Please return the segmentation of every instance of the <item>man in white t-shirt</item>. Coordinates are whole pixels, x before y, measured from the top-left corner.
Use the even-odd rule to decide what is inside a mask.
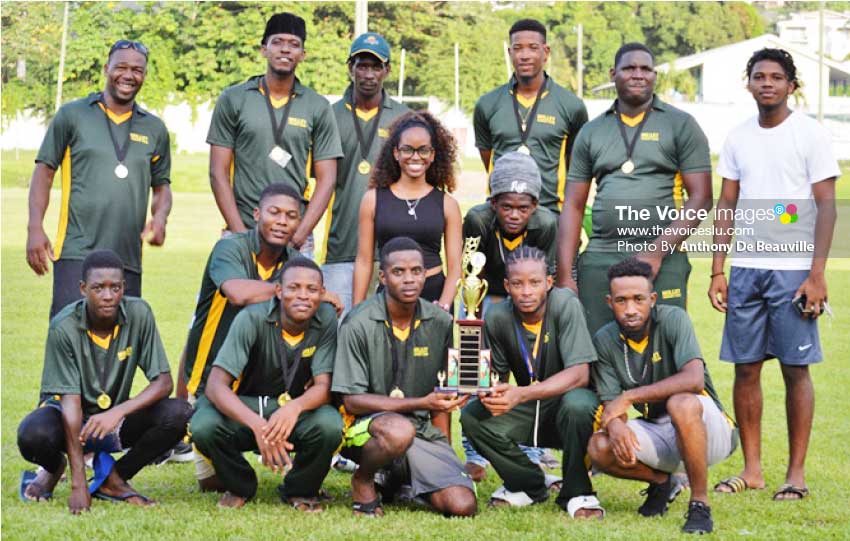
[[[781,49],[765,49],[756,52],[747,63],[748,87],[757,104],[759,114],[733,129],[727,137],[716,171],[724,178],[716,211],[714,245],[729,245],[735,232],[734,252],[728,285],[723,271],[726,251],[714,252],[709,297],[714,308],[726,315],[720,358],[735,363],[734,403],[744,456],[744,471],[717,484],[715,491],[733,493],[765,486],[760,456],[762,403],[760,377],[763,361],[778,357],[786,387],[786,409],[791,453],[784,483],[774,495],[773,500],[801,500],[809,494],[803,470],[811,430],[814,405],[814,392],[808,366],[822,359],[816,320],[827,304],[827,286],[824,273],[835,222],[835,181],[841,172],[831,150],[829,132],[814,120],[788,108],[787,99],[798,87],[792,55]]]

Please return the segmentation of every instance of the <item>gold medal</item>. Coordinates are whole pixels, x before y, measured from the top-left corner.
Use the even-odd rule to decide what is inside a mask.
[[[365,159],[358,163],[358,172],[363,175],[365,175],[369,174],[371,170],[371,165]]]
[[[122,163],[120,163],[114,168],[114,173],[118,179],[124,179],[128,177],[129,172],[128,168]]]
[[[393,398],[403,398],[405,397],[404,392],[398,387],[396,387],[391,391],[389,396]]]
[[[288,402],[292,400],[292,398],[288,392],[283,392],[285,393],[280,394],[277,400],[278,404],[280,407],[284,407]]]
[[[626,174],[630,174],[634,171],[635,167],[634,161],[633,163],[631,159],[626,160],[621,166],[621,171]]]
[[[517,149],[517,152],[527,155],[531,155],[530,150],[525,144],[521,144]]]
[[[102,392],[96,399],[97,404],[102,410],[106,410],[110,407],[112,402],[110,396]]]

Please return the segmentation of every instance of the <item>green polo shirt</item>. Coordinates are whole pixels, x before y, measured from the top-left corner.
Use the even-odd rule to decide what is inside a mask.
[[[256,76],[243,83],[228,87],[219,97],[214,110],[206,143],[232,149],[234,154],[231,180],[238,210],[246,227],[254,227],[253,209],[258,206],[260,194],[266,186],[274,182],[285,182],[307,197],[308,178],[313,177],[312,162],[342,157],[339,134],[329,102],[322,96],[304,85],[296,78],[293,86],[294,98],[287,123],[283,130],[281,147],[293,157],[284,169],[268,157],[275,144],[265,96],[260,85],[263,76]],[[278,123],[282,121],[285,104],[277,104],[275,112]]]
[[[471,208],[466,214],[463,224],[463,238],[480,237],[481,241],[478,250],[486,256],[487,260],[481,277],[488,281],[488,295],[507,296],[504,284],[506,273],[504,261],[512,251],[523,245],[535,247],[547,253],[548,272],[554,275],[556,271],[557,257],[557,244],[558,216],[546,208],[539,206],[535,212],[531,214],[521,242],[514,239],[506,239],[499,227],[497,216],[488,202]]]
[[[41,395],[80,395],[83,414],[87,417],[104,411],[97,404],[97,399],[104,391],[111,399],[113,406],[129,400],[136,368],[141,368],[149,382],[170,370],[164,348],[150,307],[142,298],[124,297],[119,308],[116,333],[111,340],[116,340],[110,351],[94,344],[88,333],[88,324],[85,298],[67,306],[51,320],[46,345],[41,387]],[[101,373],[105,370],[105,388],[101,387]]]
[[[628,352],[630,366],[629,370],[634,380],[640,382],[645,359],[651,359],[651,368],[647,368],[646,385],[650,385],[672,376],[679,372],[685,364],[694,359],[703,360],[704,372],[704,394],[712,399],[720,410],[724,411],[713,385],[687,312],[679,307],[659,304],[654,308],[652,338],[643,345],[643,353],[625,340],[616,321],[611,321],[600,329],[594,337],[594,343],[600,359],[593,366],[591,381],[602,401],[612,401],[627,390],[640,386],[629,379],[625,365],[624,344]],[[656,418],[666,414],[665,402],[637,403],[633,406],[646,418]],[[648,349],[652,343],[652,352]]]
[[[128,270],[141,274],[142,256],[142,243],[140,235],[145,226],[151,187],[169,183],[171,165],[169,135],[164,123],[157,117],[137,106],[134,113],[120,116],[109,113],[112,131],[120,147],[130,137],[125,163],[129,173],[125,179],[118,178],[113,171],[119,162],[106,124],[107,114],[99,101],[101,93],[92,93],[88,97],[70,102],[62,106],[51,121],[35,160],[55,170],[61,168],[61,196],[58,232],[53,247],[56,259],[82,260],[94,249],[111,249],[117,253]]]
[[[234,279],[262,280],[256,259],[261,249],[256,229],[229,236],[218,241],[208,259],[203,276],[197,303],[185,350],[185,368],[184,372],[189,392],[198,395],[202,394],[211,365],[227,335],[228,331],[236,316],[243,307],[231,304],[220,290],[222,284],[227,280]],[[280,268],[290,258],[300,254],[294,249],[287,245],[268,279],[270,281],[277,279]]]
[[[337,318],[333,305],[322,303],[310,323],[300,343],[293,348],[281,340],[280,302],[277,298],[247,307],[237,315],[213,364],[223,369],[238,381],[235,389],[237,394],[248,396],[278,396],[287,390],[281,364],[280,343],[285,347],[288,361],[294,363],[297,348],[301,348],[301,361],[288,392],[294,399],[304,393],[304,386],[311,377],[332,372],[336,350]]]
[[[392,357],[387,328],[391,324],[388,320],[383,293],[378,293],[355,307],[345,318],[341,327],[334,368],[333,392],[344,394],[360,394],[367,393],[388,396],[393,388]],[[437,306],[419,298],[418,317],[414,324],[412,344],[396,340],[400,364],[406,362],[400,387],[406,397],[421,397],[431,393],[438,384],[437,372],[446,368],[447,351],[452,341],[452,320],[448,313]],[[423,410],[405,414],[414,425],[418,437],[431,441],[445,438],[441,431],[430,423],[430,412]],[[405,351],[412,356],[408,360]]]
[[[666,226],[673,220],[668,216],[660,217],[656,206],[681,207],[684,200],[683,173],[711,172],[709,148],[706,136],[692,116],[663,102],[656,95],[652,104],[652,111],[635,146],[632,158],[635,168],[631,174],[624,174],[620,168],[627,159],[627,152],[620,130],[614,106],[587,124],[582,130],[575,142],[568,177],[568,182],[589,182],[595,178],[597,189],[592,214],[593,226],[588,251],[618,251],[618,241],[623,240],[636,243],[653,240],[659,233],[655,226]],[[634,209],[649,209],[649,219],[630,220],[625,214],[622,220],[616,206],[629,206]],[[627,139],[631,141],[637,128],[626,126]],[[622,228],[637,227],[629,231]]]
[[[546,330],[539,347],[543,347],[537,379],[542,381],[571,366],[586,363],[594,363],[597,357],[585,321],[583,308],[578,298],[570,289],[552,288],[548,294],[543,328]],[[522,386],[529,385],[530,379],[516,330],[518,316],[510,298],[493,306],[486,313],[484,328],[485,339],[491,350],[491,359],[495,370],[501,374],[512,373],[518,385]],[[532,356],[537,335],[520,324],[521,334],[526,343],[526,351]]]
[[[576,95],[557,84],[547,75],[547,86],[542,96],[526,144],[539,168],[543,183],[539,203],[558,214],[563,205],[569,158],[567,150],[588,118],[584,103]],[[515,115],[512,95],[517,82],[513,75],[509,82],[482,96],[475,105],[473,123],[477,149],[493,151],[488,171],[492,171],[492,164],[505,153],[516,150],[522,143]],[[533,98],[530,103],[519,102],[520,116],[527,117],[533,105]]]
[[[351,111],[352,87],[348,86],[343,97],[332,106],[339,132],[346,135],[342,139],[343,158],[337,162],[337,173],[335,189],[331,201],[325,223],[326,246],[324,256],[317,259],[326,263],[354,262],[357,251],[357,227],[360,203],[366,191],[370,176],[381,148],[389,135],[389,128],[395,119],[409,111],[406,106],[392,99],[384,91],[378,130],[366,157],[372,168],[368,174],[361,174],[358,170],[358,166],[363,159]],[[358,120],[365,143],[374,128],[374,122],[378,108],[366,113],[357,110]]]

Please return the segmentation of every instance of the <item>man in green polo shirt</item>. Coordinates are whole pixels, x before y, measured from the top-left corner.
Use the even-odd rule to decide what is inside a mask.
[[[217,101],[207,138],[210,148],[210,177],[215,200],[230,232],[241,232],[254,227],[253,210],[258,204],[260,194],[270,182],[285,182],[310,201],[301,224],[292,235],[291,243],[299,249],[304,245],[328,205],[336,176],[336,159],[342,157],[339,135],[330,105],[325,98],[301,84],[295,74],[296,67],[305,57],[306,29],[304,19],[289,13],[278,13],[268,20],[263,37],[261,50],[268,63],[266,73],[225,89]],[[312,195],[307,193],[308,181],[312,176],[317,180]]]
[[[352,43],[347,64],[349,77],[352,81],[341,100],[334,104],[333,109],[339,131],[349,136],[342,138],[343,158],[338,161],[335,187],[326,219],[325,250],[322,267],[326,288],[339,296],[347,312],[351,307],[354,265],[357,249],[357,223],[360,203],[367,187],[375,159],[389,134],[389,127],[396,118],[408,111],[407,107],[391,98],[383,89],[383,81],[390,71],[390,46],[382,36],[371,32],[360,35]]]
[[[489,460],[505,483],[491,497],[491,504],[521,506],[547,501],[549,489],[543,472],[528,459],[518,444],[563,448],[562,485],[556,502],[573,517],[602,517],[604,512],[594,494],[584,460],[588,440],[592,436],[598,401],[594,393],[585,388],[589,382],[590,364],[597,360],[576,294],[567,290],[552,289],[553,277],[548,273],[546,256],[540,249],[526,246],[518,249],[508,257],[504,285],[511,298],[493,306],[485,317],[485,341],[490,347],[493,366],[503,382],[495,385],[490,393],[472,400],[462,413],[461,422],[464,432],[476,450]],[[509,375],[513,375],[517,385],[507,383]]]
[[[63,105],[52,120],[38,153],[30,185],[27,245],[27,262],[37,275],[49,273],[49,262],[53,260],[53,288],[50,318],[68,304],[81,298],[78,283],[83,259],[94,249],[112,249],[124,262],[127,294],[141,297],[142,241],[158,247],[164,243],[167,219],[172,205],[170,186],[170,147],[168,131],[161,120],[138,106],[135,99],[145,80],[148,51],[140,42],[119,40],[111,47],[104,70],[105,84],[103,91]],[[61,167],[61,192],[58,232],[53,246],[45,233],[43,223],[55,173]],[[147,204],[152,190],[151,220],[146,223]]]
[[[486,170],[491,172],[495,160],[507,152],[518,151],[531,156],[538,165],[543,181],[539,204],[558,214],[564,203],[564,191],[573,141],[588,118],[584,104],[576,95],[557,84],[545,73],[544,67],[549,57],[549,47],[546,41],[546,28],[538,20],[524,19],[515,23],[509,30],[510,46],[508,52],[515,72],[511,80],[481,97],[475,105],[473,121],[476,143]]]
[[[330,386],[336,348],[337,320],[333,305],[321,302],[324,291],[322,274],[316,263],[299,255],[284,264],[273,300],[252,305],[238,314],[213,365],[205,395],[197,403],[190,427],[193,439],[200,452],[211,461],[226,492],[219,501],[221,507],[241,507],[256,494],[257,474],[241,453],[258,449],[265,465],[277,473],[284,473],[291,467],[278,489],[283,501],[302,511],[317,512],[322,510],[318,497],[322,483],[329,470],[331,458],[342,440],[343,426],[339,412],[330,405]],[[296,452],[294,461],[289,458],[289,451]]]
[[[618,96],[611,108],[587,124],[575,142],[568,177],[566,205],[560,219],[559,238],[558,285],[577,291],[586,311],[588,325],[592,334],[613,317],[604,300],[608,287],[606,273],[608,267],[632,255],[652,265],[655,287],[661,303],[686,307],[688,278],[691,267],[686,254],[677,247],[708,213],[712,203],[711,166],[707,139],[692,116],[661,101],[654,93],[656,77],[652,52],[643,44],[627,43],[617,51],[610,74]],[[595,179],[596,193],[592,214],[592,231],[587,249],[578,260],[578,286],[571,271],[578,248],[583,217],[591,183]]]
[[[91,497],[146,506],[153,502],[134,490],[127,482],[147,464],[169,449],[184,436],[192,410],[186,401],[168,398],[173,386],[168,363],[151,308],[140,298],[124,297],[124,264],[113,251],[93,251],[83,260],[79,288],[84,298],[67,306],[51,322],[46,343],[41,392],[47,399],[22,421],[18,429],[18,446],[24,458],[41,466],[40,473],[24,472],[20,493],[22,498],[32,501],[47,500],[70,462],[70,511],[75,514],[90,509]],[[95,482],[87,487],[83,452],[95,452]],[[134,397],[130,396],[136,368],[143,371],[150,383]],[[116,462],[108,454],[128,448],[127,452]]]
[[[707,493],[708,466],[726,459],[737,447],[737,430],[718,399],[687,313],[677,306],[656,305],[658,295],[653,290],[651,265],[635,258],[630,258],[612,266],[607,272],[611,292],[605,297],[615,317],[595,334],[594,343],[600,360],[593,365],[592,382],[604,406],[601,422],[601,431],[593,435],[588,448],[591,459],[596,468],[615,477],[649,482],[645,501],[637,511],[644,517],[663,515],[678,491],[673,474],[684,466],[690,483],[691,497],[683,531],[687,533],[710,533],[713,528]],[[641,419],[628,419],[628,413],[633,407],[641,413]]]
[[[444,368],[452,335],[451,317],[436,305],[419,298],[425,282],[424,257],[418,243],[407,237],[397,237],[387,242],[381,251],[379,278],[385,289],[360,304],[348,314],[340,329],[332,391],[340,394],[347,418],[342,454],[360,465],[351,478],[354,515],[382,516],[381,498],[374,487],[377,472],[383,480],[383,494],[387,501],[395,496],[402,484],[409,485],[412,496],[426,500],[436,511],[448,516],[473,516],[477,507],[472,481],[465,475],[463,466],[449,444],[450,412],[466,403],[467,398],[435,392],[438,372]]]

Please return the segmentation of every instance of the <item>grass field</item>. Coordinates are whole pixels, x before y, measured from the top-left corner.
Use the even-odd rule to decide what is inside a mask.
[[[665,539],[678,536],[687,497],[678,500],[663,519],[642,519],[634,512],[642,500],[640,484],[600,476],[593,481],[609,516],[602,522],[573,522],[551,502],[529,510],[486,509],[488,496],[500,484],[493,471],[478,488],[480,515],[471,520],[447,520],[422,510],[389,506],[384,520],[355,519],[351,516],[347,475],[331,472],[324,485],[336,499],[322,516],[306,516],[279,504],[275,489],[278,481],[268,470],[261,470],[258,498],[241,511],[216,509],[216,496],[197,492],[191,464],[146,468],[133,481],[138,490],[160,501],[158,508],[146,509],[95,501],[89,514],[72,518],[67,511],[68,483],[59,484],[54,501],[44,504],[21,504],[16,495],[22,469],[33,467],[20,457],[15,440],[17,424],[35,405],[39,385],[52,278],[34,276],[25,263],[26,184],[32,169],[32,153],[2,154],[2,483],[2,534],[4,539],[125,539],[134,538],[190,540],[297,538],[302,539],[559,539],[564,537],[598,539]],[[820,324],[826,362],[812,369],[818,399],[808,463],[808,482],[813,494],[803,502],[770,502],[771,491],[783,482],[787,450],[782,380],[775,362],[764,371],[765,409],[763,453],[768,490],[711,499],[718,539],[842,539],[850,537],[847,515],[847,488],[850,484],[850,460],[846,446],[850,415],[846,392],[850,385],[847,360],[850,356],[850,266],[846,260],[830,262],[828,273],[831,303],[838,317]],[[206,187],[206,156],[198,155],[175,159],[175,202],[164,248],[144,250],[144,292],[155,313],[173,368],[184,341],[205,260],[215,240],[221,220]],[[707,303],[709,260],[694,258],[690,289],[690,313],[721,399],[731,409],[731,367],[717,360],[723,320]],[[741,470],[742,457],[740,451],[710,471],[711,483]],[[56,229],[58,192],[54,192],[46,228],[52,238]],[[847,197],[848,180],[846,176],[840,191]],[[848,243],[848,238],[836,238],[835,243]],[[144,377],[137,377],[137,388],[142,386]]]

